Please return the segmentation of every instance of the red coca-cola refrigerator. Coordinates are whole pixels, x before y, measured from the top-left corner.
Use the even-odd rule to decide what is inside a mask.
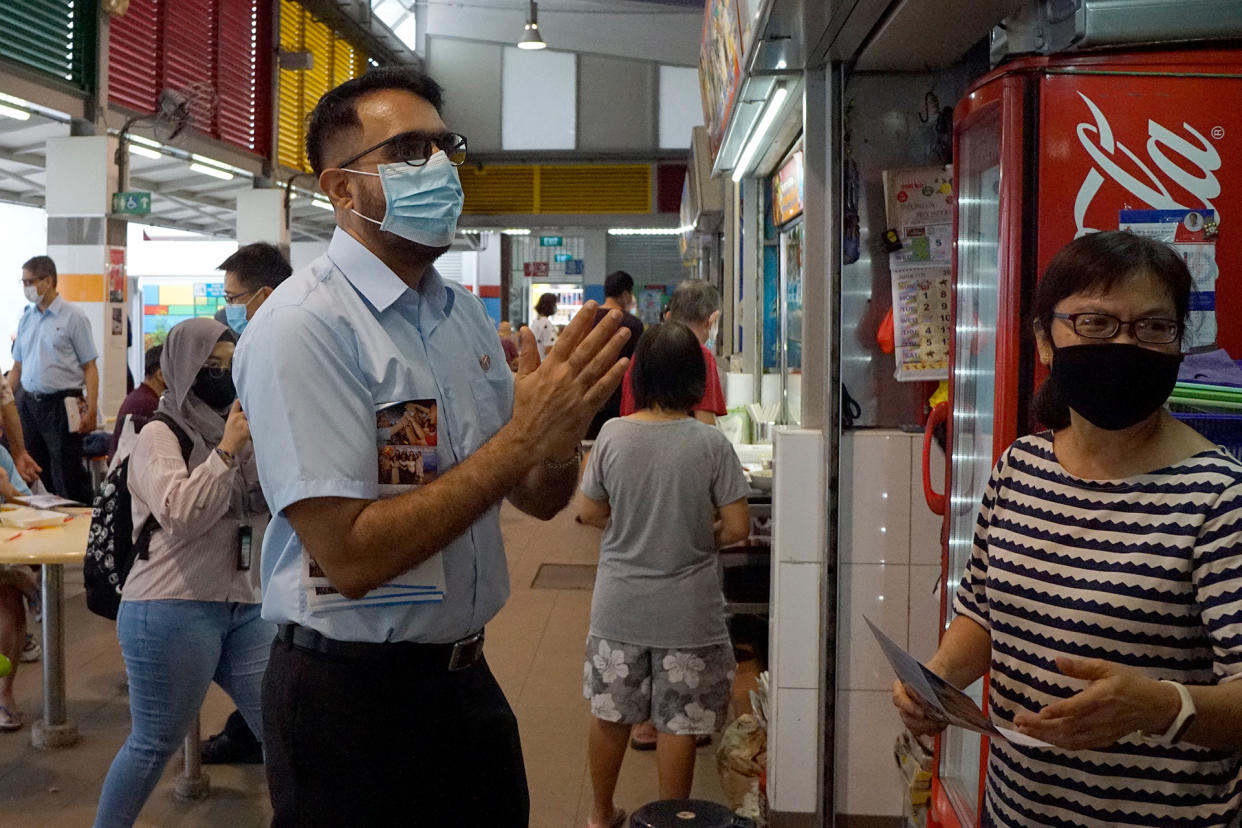
[[[953,618],[952,598],[970,553],[977,510],[995,458],[1017,437],[1032,430],[1027,404],[1043,373],[1035,356],[1029,308],[1035,284],[1055,252],[1079,234],[1122,226],[1129,211],[1197,211],[1215,230],[1216,283],[1197,281],[1194,302],[1200,339],[1213,337],[1236,360],[1242,360],[1242,50],[1191,50],[1023,59],[1007,64],[976,82],[955,110],[955,236],[950,397],[928,424],[929,436],[937,420],[948,419],[948,462],[943,496],[928,495],[929,505],[945,516],[941,629]],[[979,825],[988,742],[978,734],[952,727],[938,739],[929,824],[952,827]],[[985,680],[967,691],[986,709]]]

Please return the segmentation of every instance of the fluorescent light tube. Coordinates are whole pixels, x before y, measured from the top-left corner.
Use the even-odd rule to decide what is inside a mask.
[[[766,138],[766,134],[779,112],[780,108],[788,94],[786,86],[778,86],[775,91],[762,116],[733,171],[731,177],[734,182],[739,182],[745,176],[761,145]]]

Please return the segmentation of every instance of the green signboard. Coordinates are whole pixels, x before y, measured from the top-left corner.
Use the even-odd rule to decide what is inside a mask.
[[[151,208],[151,193],[142,191],[116,192],[112,197],[112,214],[149,215]]]
[[[557,262],[569,262],[574,258],[572,253],[558,253],[554,255],[554,260]]]
[[[540,247],[558,247],[563,245],[563,238],[560,236],[540,236]]]

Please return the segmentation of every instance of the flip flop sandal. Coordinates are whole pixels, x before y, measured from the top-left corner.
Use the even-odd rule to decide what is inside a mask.
[[[607,828],[624,828],[627,816],[626,810],[618,808],[614,806],[613,815],[608,824]]]
[[[24,725],[20,713],[16,713],[0,704],[0,731],[9,732],[18,730]]]

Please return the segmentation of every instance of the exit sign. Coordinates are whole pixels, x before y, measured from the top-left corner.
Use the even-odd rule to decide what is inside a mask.
[[[540,236],[540,247],[558,247],[563,245],[563,236]]]
[[[573,257],[573,253],[558,253],[554,255],[554,260],[557,262],[567,262],[572,261]]]
[[[112,197],[112,214],[146,215],[150,213],[151,205],[151,193],[142,191],[115,192]]]

